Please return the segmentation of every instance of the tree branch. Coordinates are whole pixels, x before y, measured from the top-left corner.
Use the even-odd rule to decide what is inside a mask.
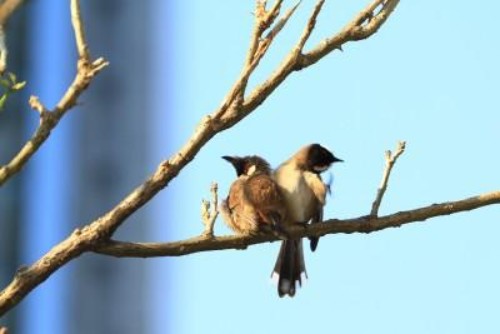
[[[23,0],[4,0],[0,5],[0,75],[4,74],[5,70],[7,67],[7,56],[8,52],[5,39],[6,39],[5,32],[5,25],[10,17],[15,11],[23,2]]]
[[[298,42],[296,48],[297,52],[302,52],[303,49],[306,43],[315,27],[317,18],[320,12],[325,1],[323,0],[319,0],[314,8],[314,9],[310,17]]]
[[[307,67],[315,63],[331,52],[336,49],[342,50],[342,46],[348,42],[352,41],[356,41],[368,38],[378,31],[378,30],[385,22],[399,3],[399,0],[375,0],[363,10],[338,33],[334,36],[326,39],[304,55],[301,59],[299,67]],[[382,8],[376,13],[373,12],[380,6]]]
[[[72,25],[74,30],[75,38],[79,59],[89,62],[90,60],[90,55],[88,47],[85,36],[85,34],[82,22],[79,0],[71,0],[70,9],[71,7],[71,17]]]
[[[101,57],[91,62],[84,36],[79,9],[79,0],[72,0],[71,4],[72,16],[72,21],[75,32],[76,42],[79,55],[77,66],[77,72],[75,78],[65,93],[56,106],[52,111],[48,110],[39,100],[36,96],[30,97],[30,106],[40,113],[40,123],[32,136],[10,162],[0,167],[0,186],[4,184],[7,180],[22,169],[29,160],[37,151],[50,135],[51,132],[57,125],[62,118],[71,108],[75,106],[80,95],[85,91],[92,80],[100,71],[108,65],[108,62]]]
[[[299,238],[315,236],[320,237],[328,234],[349,233],[369,233],[393,227],[399,227],[406,224],[422,221],[432,218],[467,211],[494,204],[500,204],[500,190],[456,201],[435,204],[412,210],[404,211],[381,217],[366,216],[352,219],[342,220],[332,219],[317,224],[309,225],[306,230],[301,226],[292,227],[289,231],[290,237]],[[251,245],[280,240],[273,234],[263,235],[243,236],[237,235],[216,237],[212,239],[207,239],[202,236],[181,241],[165,243],[138,243],[122,242],[111,240],[95,246],[94,252],[117,257],[136,257],[181,256],[199,252],[228,249],[245,249]]]
[[[381,202],[386,190],[391,171],[399,156],[404,152],[406,143],[403,141],[399,141],[396,150],[394,154],[388,149],[385,153],[385,160],[386,164],[380,186],[378,188],[376,197],[373,203],[372,202],[372,207],[370,215],[373,216],[377,216]]]
[[[263,34],[266,30],[271,27],[279,13],[281,6],[282,0],[277,0],[272,8],[268,11],[265,10],[266,1],[257,0],[256,4],[254,29],[252,34],[251,41],[247,54],[245,64],[238,78],[224,99],[219,109],[212,115],[219,119],[227,113],[231,115],[240,111],[244,96],[247,84],[251,75],[266,53],[277,35],[285,25],[288,20],[295,11],[297,4],[284,15],[264,38]],[[232,125],[219,129],[221,130],[226,129]]]
[[[10,17],[15,11],[23,2],[23,0],[5,0],[0,6],[0,24],[1,26],[5,25],[5,24]]]
[[[215,182],[213,182],[210,189],[212,197],[211,202],[206,200],[202,200],[202,208],[201,210],[202,220],[205,228],[204,229],[202,236],[206,238],[213,238],[214,234],[213,231],[215,222],[219,214],[218,205],[218,184]]]
[[[100,246],[108,242],[116,229],[131,215],[138,210],[170,182],[197,154],[206,143],[217,134],[233,126],[256,109],[284,80],[293,71],[299,70],[313,63],[305,64],[314,57],[303,55],[296,48],[290,52],[283,63],[264,83],[256,87],[248,97],[243,98],[248,79],[268,49],[270,44],[276,37],[297,7],[292,7],[275,26],[271,27],[279,13],[282,0],[276,0],[275,4],[269,12],[265,12],[266,17],[265,22],[271,30],[263,39],[260,38],[265,29],[260,32],[259,38],[253,40],[249,48],[249,54],[254,53],[251,57],[247,55],[247,59],[252,58],[249,65],[245,62],[242,72],[217,110],[203,118],[191,137],[178,152],[165,161],[161,162],[154,173],[112,209],[82,229],[77,229],[73,234],[56,246],[33,264],[18,271],[13,280],[0,294],[0,316],[15,305],[28,293],[66,263],[85,252],[96,250]],[[40,102],[32,106],[41,113],[41,124],[32,138],[11,162],[0,169],[0,186],[10,176],[21,169],[27,161],[46,139],[66,111],[75,104],[77,99],[93,78],[107,63],[102,58],[89,65],[84,58],[79,58],[77,77],[53,112],[47,112]],[[372,20],[378,24],[366,25],[365,38],[375,32],[385,20],[392,10],[381,14],[386,7],[395,7],[399,1],[395,0],[387,0],[380,11]],[[323,0],[319,0],[306,29],[306,37],[302,35],[298,46],[305,44],[310,35]],[[74,25],[77,41],[84,41],[84,34],[79,35],[79,27]],[[77,3],[72,3],[73,17],[79,17]],[[317,61],[329,52],[322,51],[315,56]],[[312,232],[325,233],[320,228],[323,224],[318,224]],[[79,55],[85,57],[85,49],[79,49]],[[363,12],[375,10],[369,6]],[[379,15],[385,15],[383,19],[374,19]],[[262,1],[264,10],[266,1]]]
[[[167,243],[137,243],[121,242],[102,239],[98,232],[98,224],[94,223],[81,230],[77,229],[70,237],[54,248],[31,266],[19,269],[13,280],[0,294],[0,316],[20,301],[22,297],[70,260],[78,256],[85,250],[91,250],[97,253],[119,257],[142,257],[177,256],[206,251],[228,249],[244,249],[251,245],[278,240],[275,235],[237,236],[226,236],[210,238],[202,236],[182,241]],[[496,191],[461,200],[432,205],[413,210],[403,211],[393,214],[377,218],[368,216],[345,220],[331,220],[308,226],[306,230],[300,226],[291,227],[289,231],[290,236],[296,238],[310,236],[323,236],[327,234],[342,233],[368,233],[415,222],[422,221],[435,217],[467,211],[494,204],[500,204],[500,191]]]
[[[266,100],[267,98],[292,72],[301,70],[315,63],[331,52],[336,49],[341,49],[343,44],[355,40],[365,39],[376,33],[398,4],[400,0],[377,0],[370,4],[336,35],[320,43],[310,52],[302,54],[302,50],[296,48],[290,52],[276,71],[265,81],[254,89],[245,100],[239,113],[233,113],[231,122],[236,122],[244,118]],[[299,40],[298,46],[304,46],[311,34],[311,32],[324,0],[319,0],[312,13],[305,31]],[[370,23],[365,25],[360,22],[360,17],[371,17]],[[379,6],[383,6],[377,13],[373,13]],[[307,31],[309,26],[311,26],[311,31]]]

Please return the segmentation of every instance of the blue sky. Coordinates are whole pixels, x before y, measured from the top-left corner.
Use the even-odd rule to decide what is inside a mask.
[[[293,75],[253,114],[233,128],[215,137],[183,172],[153,203],[158,213],[169,217],[158,222],[153,233],[156,238],[182,239],[199,234],[202,229],[198,209],[201,198],[207,197],[212,180],[219,182],[221,197],[225,195],[234,176],[232,168],[219,157],[228,154],[261,154],[276,166],[305,144],[320,141],[347,162],[332,169],[335,176],[334,194],[326,206],[325,218],[349,218],[367,214],[381,177],[384,151],[395,147],[397,140],[407,140],[407,150],[396,166],[380,213],[385,214],[444,201],[463,198],[498,188],[500,121],[498,114],[499,43],[495,21],[500,6],[491,0],[475,6],[465,3],[424,1],[403,1],[377,34],[368,40],[346,45],[343,53],[335,52],[311,68]],[[269,333],[286,332],[389,333],[446,333],[497,332],[500,328],[496,318],[500,296],[497,283],[500,278],[497,262],[498,206],[371,234],[334,235],[324,238],[317,252],[306,256],[309,279],[294,299],[279,299],[269,277],[279,245],[275,243],[254,246],[245,251],[211,252],[173,259],[150,260],[151,271],[165,270],[164,276],[174,273],[169,297],[157,295],[158,304],[169,300],[169,318],[161,307],[154,314],[155,334],[167,325],[177,333]],[[165,128],[158,129],[158,136],[168,139],[170,145],[157,147],[158,159],[176,150],[189,136],[202,116],[215,109],[240,71],[252,25],[253,1],[225,1],[215,4],[204,1],[184,2],[168,9],[176,13],[168,23],[175,41],[166,51],[173,57],[172,111],[175,121],[168,126],[175,131],[165,137]],[[296,40],[313,5],[313,1],[303,1],[298,11],[278,38],[252,80],[253,84],[261,82],[279,62]],[[367,1],[327,1],[309,46],[332,34],[365,5]],[[221,234],[230,233],[219,220],[215,231]],[[158,209],[167,200],[179,210]],[[162,283],[156,281],[153,289],[161,291]]]
[[[324,218],[352,218],[368,214],[384,167],[384,151],[395,147],[398,140],[407,140],[407,150],[395,166],[380,214],[387,214],[499,189],[500,158],[497,153],[500,134],[498,91],[500,49],[496,23],[500,5],[492,0],[473,6],[462,1],[402,1],[385,25],[370,39],[345,45],[344,52],[334,52],[309,69],[291,75],[262,106],[236,126],[216,136],[181,174],[144,209],[149,217],[150,241],[172,241],[193,237],[203,232],[199,211],[201,198],[208,198],[211,181],[219,182],[219,195],[224,198],[235,173],[221,155],[261,154],[275,167],[302,146],[316,141],[332,149],[346,163],[333,166],[333,196],[328,199]],[[280,245],[276,243],[257,245],[243,251],[232,250],[194,254],[180,258],[146,259],[148,275],[146,301],[150,306],[147,322],[149,333],[279,333],[283,332],[392,333],[497,333],[500,327],[496,318],[500,299],[498,259],[499,207],[491,207],[370,234],[332,235],[323,238],[316,253],[305,252],[309,279],[293,299],[280,299],[269,277]],[[150,147],[144,169],[152,172],[160,161],[169,157],[188,139],[203,116],[215,110],[241,70],[253,23],[254,1],[155,1],[149,24],[151,31],[151,89],[148,98],[151,102]],[[251,88],[266,78],[296,41],[315,2],[305,0],[275,42],[249,83]],[[369,2],[360,0],[327,1],[307,48],[336,32]],[[65,280],[63,271],[40,286],[24,303],[33,303],[30,322],[36,330],[44,320],[51,330],[63,333],[66,325],[61,319],[53,327],[62,303],[45,304],[41,313],[35,296],[44,293],[46,302],[54,299],[50,286],[60,290],[57,279]],[[57,169],[65,160],[64,156],[71,148],[64,137],[78,125],[70,118],[62,122],[49,141],[60,148],[52,152],[50,143],[42,151],[53,166],[43,170],[59,180]],[[55,207],[42,219],[28,219],[42,226],[56,219],[67,220],[68,213]],[[48,227],[42,250],[62,239],[67,234]],[[32,177],[42,189],[51,179],[45,174]],[[216,225],[216,234],[230,234],[220,219]],[[68,192],[67,182],[61,182],[57,191]],[[56,298],[64,298],[65,289]],[[286,7],[295,4],[285,0]]]

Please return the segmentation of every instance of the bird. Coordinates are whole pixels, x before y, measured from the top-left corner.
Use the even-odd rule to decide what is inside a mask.
[[[286,232],[282,227],[286,217],[286,206],[284,197],[279,187],[272,177],[272,171],[270,165],[264,158],[255,155],[242,157],[232,156],[223,156],[222,158],[232,164],[236,171],[237,179],[231,184],[228,196],[221,204],[220,211],[225,222],[232,230],[238,234],[254,234],[260,231],[272,231],[282,238],[286,238]]]
[[[318,143],[314,143],[303,147],[290,158],[283,163],[275,170],[273,177],[278,185],[285,199],[287,210],[287,217],[286,224],[298,224],[317,223],[323,221],[323,210],[326,200],[326,195],[330,188],[322,180],[320,174],[329,169],[332,164],[344,161],[338,158],[330,151]],[[280,297],[285,295],[294,296],[297,282],[301,285],[303,276],[307,277],[301,239],[289,239],[282,242],[279,255],[272,274],[273,277],[278,277],[278,293]],[[317,249],[319,237],[310,237],[310,247],[313,252]]]

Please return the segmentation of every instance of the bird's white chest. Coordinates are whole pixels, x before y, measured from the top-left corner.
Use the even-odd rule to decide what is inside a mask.
[[[275,174],[276,181],[282,190],[286,200],[288,209],[289,219],[296,222],[307,222],[310,218],[310,203],[316,200],[315,195],[313,191],[308,183],[304,172],[293,168],[280,168]]]

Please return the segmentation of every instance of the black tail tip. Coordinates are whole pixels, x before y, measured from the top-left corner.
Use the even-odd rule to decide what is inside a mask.
[[[278,286],[278,294],[280,298],[281,298],[287,295],[290,297],[294,297],[295,295],[296,290],[295,286],[295,282],[291,282],[290,280],[284,279],[279,281]]]
[[[317,248],[319,241],[319,237],[311,237],[309,238],[310,242],[310,248],[313,253]]]

